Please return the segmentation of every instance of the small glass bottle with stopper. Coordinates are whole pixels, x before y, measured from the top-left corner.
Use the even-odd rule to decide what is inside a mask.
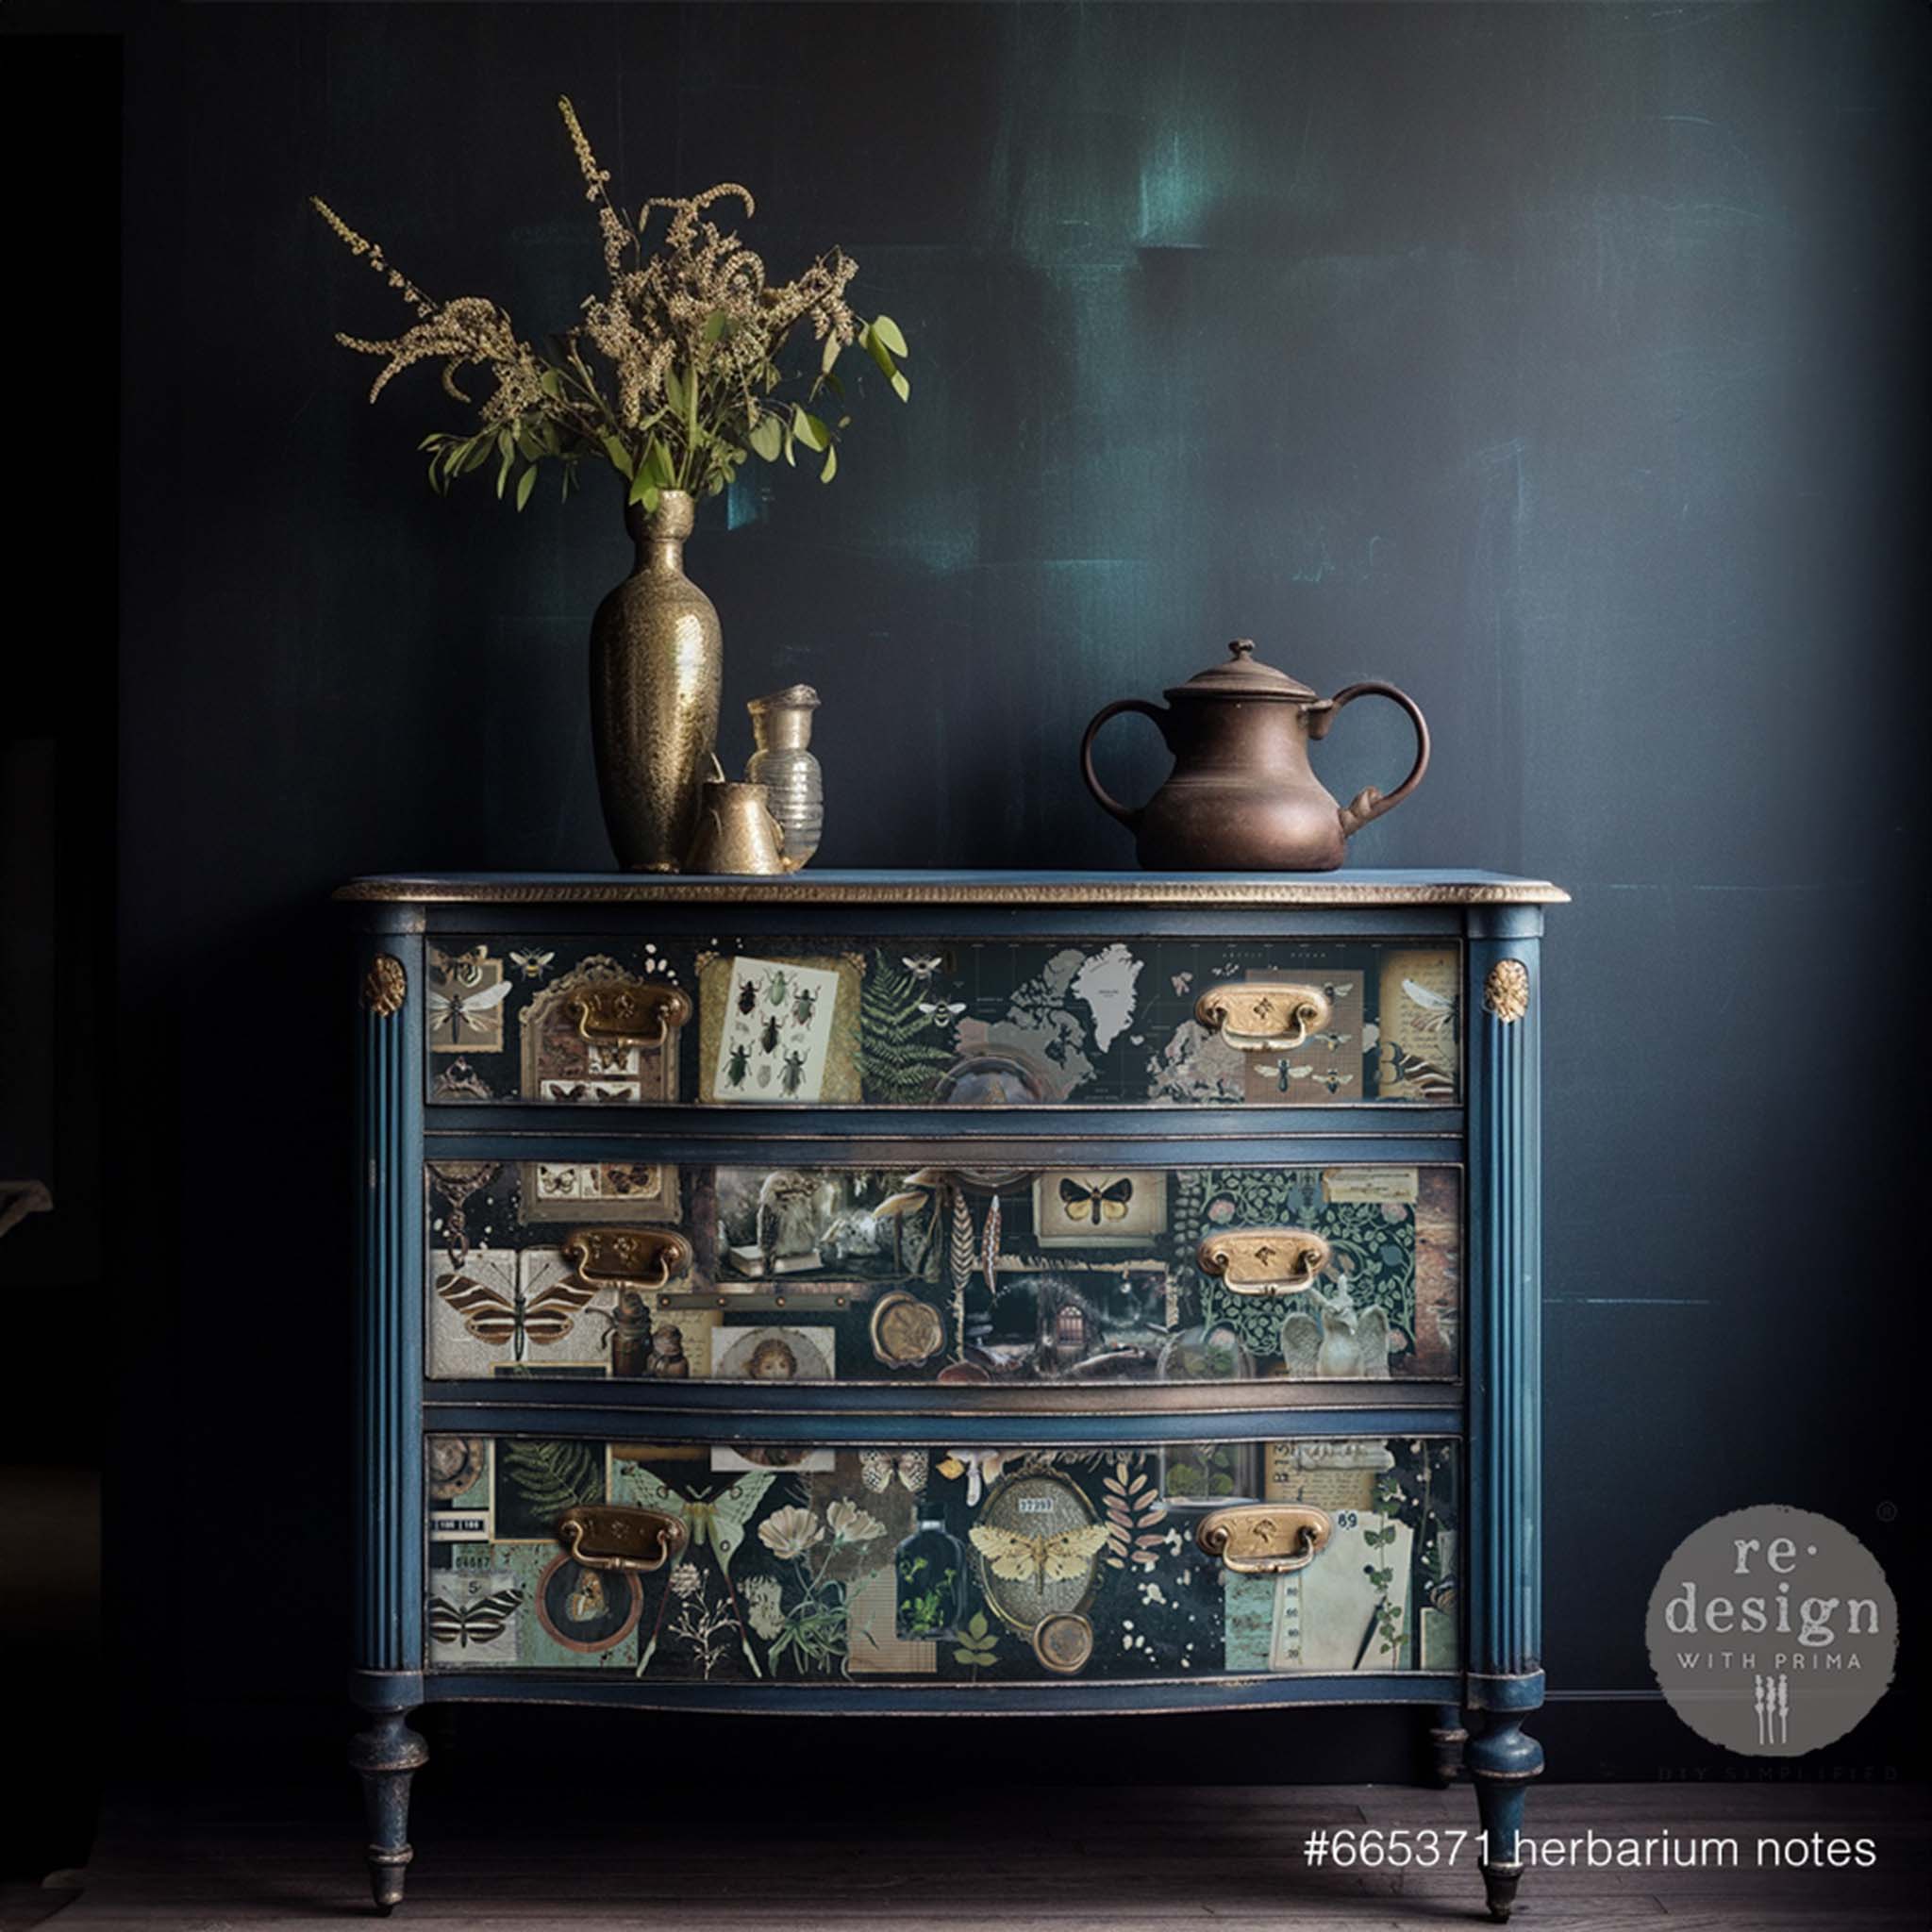
[[[821,700],[809,685],[798,684],[747,702],[757,747],[746,768],[746,778],[767,788],[770,809],[783,829],[783,861],[787,873],[800,869],[817,849],[823,832],[823,793],[821,767],[808,747],[813,714]]]
[[[937,1516],[922,1514],[912,1534],[898,1544],[894,1558],[896,1634],[901,1641],[941,1641],[955,1636],[964,1612],[967,1568],[962,1545]]]

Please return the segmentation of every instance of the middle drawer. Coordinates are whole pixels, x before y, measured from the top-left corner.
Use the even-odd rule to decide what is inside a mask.
[[[1458,1375],[1463,1174],[1455,1163],[994,1168],[581,1163],[540,1159],[428,1163],[426,1361],[431,1378],[638,1378],[910,1384],[1455,1380]]]

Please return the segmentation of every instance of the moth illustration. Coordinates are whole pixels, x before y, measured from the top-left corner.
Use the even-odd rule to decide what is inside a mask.
[[[556,956],[554,951],[513,951],[508,956],[525,978],[530,980],[541,980]]]
[[[427,1604],[427,1623],[434,1642],[464,1649],[474,1645],[484,1646],[503,1636],[525,1594],[521,1588],[509,1588],[463,1605],[431,1594]]]
[[[994,1576],[1013,1582],[1032,1582],[1037,1592],[1043,1592],[1046,1583],[1079,1579],[1109,1540],[1106,1524],[1091,1524],[1046,1536],[1031,1536],[981,1524],[969,1530],[970,1541],[986,1560]]]
[[[1455,1019],[1457,1002],[1455,996],[1437,993],[1411,978],[1402,980],[1402,991],[1417,1010],[1417,1024],[1434,1039],[1448,1034]]]
[[[778,1476],[770,1473],[747,1474],[691,1496],[673,1487],[641,1464],[620,1464],[621,1478],[636,1504],[679,1517],[688,1527],[690,1558],[693,1561],[707,1550],[716,1562],[736,1618],[740,1646],[755,1677],[764,1673],[752,1647],[730,1572],[732,1558],[743,1542],[751,1520]],[[672,1592],[666,1589],[649,1637],[641,1642],[635,1675],[645,1675],[656,1651]]]
[[[789,1095],[796,1095],[803,1082],[805,1062],[803,1055],[795,1051],[786,1054],[784,1061],[782,1082],[785,1092]]]
[[[741,1043],[734,1046],[729,1050],[726,1067],[726,1080],[732,1088],[741,1087],[747,1075],[750,1049]]]
[[[917,1493],[926,1488],[929,1473],[929,1454],[924,1449],[898,1452],[861,1450],[859,1457],[860,1474],[866,1488],[875,1493],[882,1493],[889,1490],[895,1475],[907,1491]]]
[[[768,1054],[775,1051],[779,1041],[779,1020],[774,1016],[768,1017],[759,1037],[760,1051]]]
[[[1069,1220],[1077,1222],[1087,1218],[1096,1227],[1104,1221],[1119,1221],[1126,1215],[1134,1191],[1132,1176],[1125,1176],[1104,1188],[1092,1187],[1063,1175],[1059,1183],[1058,1191],[1064,1213]]]
[[[433,986],[428,990],[429,1027],[432,1036],[447,1026],[447,1038],[453,1044],[463,1039],[466,1024],[473,1034],[480,1035],[487,1031],[477,1016],[489,1013],[502,1004],[511,991],[511,982],[506,979],[491,985],[464,991],[452,980],[441,987]]]
[[[569,1277],[553,1282],[532,1295],[517,1285],[508,1294],[460,1273],[438,1278],[437,1295],[463,1318],[466,1331],[491,1347],[509,1346],[513,1362],[525,1361],[530,1342],[548,1347],[571,1333],[575,1317],[593,1297],[595,1291]]]
[[[741,1014],[749,1015],[756,1009],[758,1000],[758,982],[748,977],[741,984],[736,1007]]]
[[[809,989],[802,989],[797,996],[793,1008],[793,1019],[799,1024],[809,1024],[813,1017],[817,999],[817,993]]]

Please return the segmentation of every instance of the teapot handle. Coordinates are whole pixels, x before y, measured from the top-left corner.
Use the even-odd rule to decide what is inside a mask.
[[[1357,697],[1370,694],[1382,695],[1398,704],[1407,713],[1416,734],[1417,753],[1410,772],[1393,791],[1385,795],[1373,786],[1364,789],[1338,814],[1345,839],[1368,823],[1385,814],[1407,797],[1421,781],[1428,766],[1431,745],[1427,723],[1419,707],[1407,694],[1393,685],[1378,681],[1365,681],[1341,691],[1322,708],[1310,707],[1309,735],[1313,739],[1324,739],[1341,708]]]
[[[1089,790],[1104,809],[1131,829],[1135,827],[1144,808],[1130,808],[1121,804],[1102,785],[1095,772],[1092,759],[1092,747],[1099,731],[1109,719],[1122,712],[1138,712],[1153,720],[1165,732],[1166,712],[1160,708],[1143,700],[1131,698],[1111,703],[1099,711],[1089,724],[1082,741],[1080,755],[1082,772]]]

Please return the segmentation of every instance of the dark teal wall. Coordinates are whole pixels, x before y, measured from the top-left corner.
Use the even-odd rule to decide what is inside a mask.
[[[768,472],[707,515],[688,559],[724,619],[731,758],[748,751],[741,702],[794,677],[818,685],[832,864],[1128,865],[1130,850],[1079,787],[1074,747],[1093,708],[1187,676],[1239,633],[1319,687],[1392,677],[1430,711],[1437,762],[1417,799],[1360,841],[1365,864],[1483,863],[1564,882],[1549,956],[1549,1629],[1557,1690],[1643,1691],[1640,1611],[1664,1554],[1705,1516],[1758,1500],[1826,1509],[1903,1572],[1917,1487],[1904,1381],[1920,1245],[1915,1151],[1893,1113],[1922,1091],[1916,914],[1924,810],[1917,485],[1924,481],[1923,10],[1844,6],[201,8],[155,16],[130,42],[123,924],[130,1036],[153,1070],[132,1199],[175,1320],[153,1337],[173,1379],[129,1374],[129,1428],[181,1429],[165,1532],[123,1498],[123,1563],[192,1594],[268,1587],[280,1612],[181,1638],[189,1658],[292,1669],[291,1696],[333,1694],[339,1574],[298,1540],[188,1565],[234,1496],[292,1502],[327,1534],[342,1501],[341,1051],[322,894],[355,871],[603,864],[584,711],[586,624],[625,560],[615,504],[429,497],[412,446],[453,415],[424,371],[365,408],[368,368],[328,340],[398,325],[389,299],[304,208],[318,190],[431,291],[500,294],[526,330],[562,325],[599,262],[551,96],[569,90],[627,198],[743,179],[763,204],[750,233],[779,273],[836,241],[862,263],[856,291],[911,337],[912,407],[865,395],[835,484]],[[1641,1727],[1571,1716],[1569,1774],[1701,1761],[1689,1732]],[[1339,793],[1402,770],[1404,727],[1362,708],[1321,756]],[[299,1145],[265,1144],[247,1109],[298,1093],[315,1102]],[[1129,724],[1107,769],[1124,793],[1158,775]],[[1890,1734],[1843,1747],[1858,1762],[1893,1762]],[[281,1379],[218,1394],[219,1377],[268,1366]]]

